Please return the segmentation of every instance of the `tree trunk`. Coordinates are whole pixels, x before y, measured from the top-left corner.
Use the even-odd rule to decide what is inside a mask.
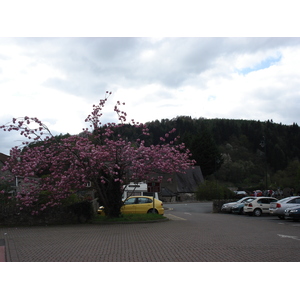
[[[100,183],[101,184],[96,184],[96,188],[98,196],[99,201],[104,207],[104,211],[106,216],[110,218],[116,218],[120,217],[121,213],[120,211],[122,206],[123,206],[122,195],[122,185],[121,187],[120,181],[115,181],[114,178],[110,178],[106,184]]]

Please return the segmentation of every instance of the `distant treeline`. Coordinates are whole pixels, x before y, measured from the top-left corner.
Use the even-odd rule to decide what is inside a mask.
[[[276,188],[289,186],[299,190],[300,172],[299,162],[300,148],[300,127],[295,123],[291,125],[275,124],[272,120],[263,122],[259,121],[224,119],[209,119],[201,118],[197,119],[186,116],[180,116],[171,120],[167,119],[153,121],[148,123],[150,134],[150,138],[149,143],[156,144],[160,142],[159,137],[168,131],[175,127],[180,138],[192,152],[194,158],[200,166],[205,177],[208,178],[212,176],[216,179],[241,187],[250,186],[261,188]]]
[[[148,122],[149,136],[143,138],[146,146],[162,143],[160,138],[176,127],[175,135],[181,136],[178,141],[187,145],[197,163],[201,168],[204,178],[212,180],[217,180],[229,186],[252,189],[273,189],[289,187],[294,188],[295,192],[300,191],[300,165],[299,161],[300,151],[300,127],[295,123],[291,125],[275,124],[272,120],[263,122],[247,120],[192,118],[188,116],[179,116],[173,119],[165,119]],[[141,136],[141,131],[130,124],[119,128],[117,133],[133,142]],[[59,139],[68,135],[55,137]],[[39,144],[34,142],[31,146]],[[102,141],[93,141],[97,143]]]

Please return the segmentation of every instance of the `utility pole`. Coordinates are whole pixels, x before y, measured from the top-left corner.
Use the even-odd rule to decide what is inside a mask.
[[[263,139],[260,144],[261,147],[264,148],[265,160],[265,190],[268,190],[268,184],[267,180],[268,182],[267,176],[268,178],[267,165],[267,143],[266,138],[267,137],[263,136]]]

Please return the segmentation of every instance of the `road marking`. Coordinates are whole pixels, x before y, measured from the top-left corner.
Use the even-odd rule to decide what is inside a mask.
[[[165,214],[166,217],[172,220],[180,220],[185,221],[186,219],[178,217],[174,215],[170,214]]]
[[[297,240],[300,240],[297,236],[291,236],[278,234],[279,237],[285,238],[289,238]]]

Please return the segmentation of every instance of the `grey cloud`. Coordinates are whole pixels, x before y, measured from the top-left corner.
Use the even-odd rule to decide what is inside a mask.
[[[112,86],[118,86],[132,88],[147,84],[155,83],[167,87],[179,87],[187,83],[197,84],[199,86],[205,86],[207,80],[201,75],[208,70],[214,70],[214,76],[225,77],[229,76],[230,70],[224,69],[219,65],[221,59],[228,61],[229,66],[238,54],[254,54],[258,52],[281,48],[300,44],[300,38],[167,38],[156,41],[146,38],[103,38],[19,38],[10,40],[24,47],[24,54],[31,56],[38,62],[45,63],[57,68],[65,74],[65,79],[57,78],[50,78],[44,84],[49,87],[55,88],[74,95],[82,96],[89,99],[97,98],[106,90],[110,90]],[[155,55],[146,60],[141,60],[141,54],[146,50],[152,50]]]

